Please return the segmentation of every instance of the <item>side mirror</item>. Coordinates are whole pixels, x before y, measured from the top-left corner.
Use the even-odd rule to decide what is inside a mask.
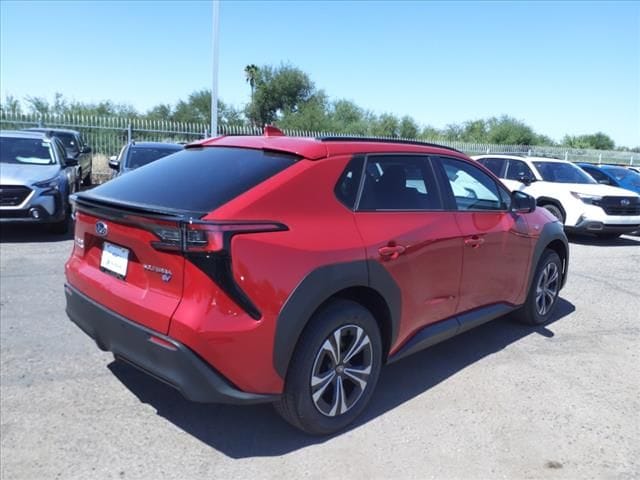
[[[111,156],[108,163],[110,168],[117,171],[117,169],[118,171],[120,166],[117,156]]]
[[[530,176],[526,174],[524,174],[519,176],[518,180],[525,185],[528,186],[535,181],[535,178],[533,178]]]
[[[90,147],[86,146],[85,146],[81,149],[80,153],[87,154],[92,152],[92,149]]]
[[[74,155],[68,154],[65,160],[65,166],[70,167],[77,166],[78,164],[78,159],[73,156]]]
[[[515,213],[530,213],[534,211],[536,207],[536,201],[534,197],[523,192],[517,190],[512,192],[511,197],[511,211]]]

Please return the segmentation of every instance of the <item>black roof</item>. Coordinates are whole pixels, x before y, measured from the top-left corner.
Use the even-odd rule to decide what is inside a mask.
[[[58,133],[62,133],[75,134],[79,135],[80,133],[79,131],[70,129],[59,128],[37,127],[33,127],[24,129],[26,131],[31,131],[38,132],[49,133],[49,132],[53,134]]]
[[[416,145],[440,148],[464,154],[464,153],[454,148],[438,144],[414,140],[392,139],[384,139],[372,137],[342,136],[323,136],[315,138],[318,140],[324,142],[365,142],[382,143],[405,144]]]

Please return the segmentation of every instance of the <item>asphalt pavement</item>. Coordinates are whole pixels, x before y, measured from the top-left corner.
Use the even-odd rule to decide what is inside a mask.
[[[285,424],[269,405],[242,407],[191,404],[169,387],[113,359],[68,320],[64,312],[63,266],[72,246],[71,236],[59,238],[36,229],[3,228],[0,237],[0,468],[1,479],[137,479],[316,478],[320,479],[401,478],[472,479],[523,478],[565,479],[588,478],[640,479],[640,236],[627,236],[608,242],[585,238],[572,239],[570,276],[551,324],[532,329],[502,318],[385,368],[372,403],[362,419],[347,431],[328,438],[307,437]]]

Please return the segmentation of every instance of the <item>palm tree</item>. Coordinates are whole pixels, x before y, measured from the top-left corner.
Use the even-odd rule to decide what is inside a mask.
[[[256,82],[259,69],[255,64],[251,64],[246,66],[244,70],[245,74],[246,80],[249,84],[251,89],[251,103],[253,103],[253,99]]]
[[[248,111],[252,112],[254,104],[254,95],[257,78],[259,70],[255,64],[249,64],[244,69],[246,81],[249,83],[251,90],[251,102]],[[249,116],[252,126],[255,126],[255,120],[250,112]]]

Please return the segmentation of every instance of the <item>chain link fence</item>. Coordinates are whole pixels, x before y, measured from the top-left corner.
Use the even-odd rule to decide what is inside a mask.
[[[0,115],[0,129],[7,130],[40,127],[63,128],[77,130],[84,136],[86,142],[92,149],[95,181],[99,182],[109,178],[108,158],[119,153],[120,149],[131,140],[187,143],[209,137],[208,124],[154,120],[119,117],[102,117],[75,115],[14,114],[3,111]],[[575,162],[606,163],[625,165],[640,165],[640,153],[584,149],[570,149],[565,147],[491,144],[450,141],[442,139],[418,138],[408,138],[403,140],[420,140],[448,146],[472,155],[491,153],[516,153],[564,159]],[[218,128],[221,135],[262,135],[262,129],[240,126],[227,126],[223,125]],[[301,130],[284,130],[285,134],[298,137],[345,136],[354,136],[339,133]],[[380,139],[399,139],[396,137],[372,137]]]

